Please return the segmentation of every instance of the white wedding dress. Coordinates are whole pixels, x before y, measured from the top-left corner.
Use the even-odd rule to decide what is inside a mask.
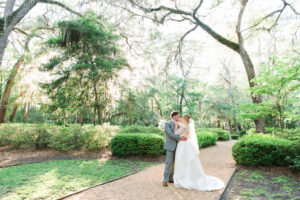
[[[224,182],[216,177],[210,176],[205,175],[205,174],[198,156],[199,152],[199,148],[193,120],[191,118],[188,126],[181,126],[177,131],[176,129],[175,134],[188,136],[188,141],[179,141],[177,147],[175,157],[174,180],[174,186],[177,188],[182,188],[199,190],[204,191],[218,190],[224,187]]]

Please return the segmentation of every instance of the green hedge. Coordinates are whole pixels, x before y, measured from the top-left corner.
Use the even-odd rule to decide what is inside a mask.
[[[137,125],[133,125],[131,126],[127,126],[122,128],[117,132],[120,133],[152,133],[150,134],[154,133],[157,134],[161,136],[164,136],[164,131],[163,131],[156,127],[152,126],[145,126]]]
[[[74,149],[100,150],[104,148],[109,145],[110,138],[114,135],[118,128],[108,125],[110,124],[105,124],[101,126],[81,126],[76,124],[68,126],[69,127],[51,125],[47,124],[2,124],[0,127],[0,146],[11,145],[18,149],[36,149],[51,148],[63,151]]]
[[[240,136],[237,134],[232,134],[231,137],[231,139],[235,140],[239,139]]]
[[[217,140],[218,138],[217,134],[213,133],[212,133],[201,131],[202,132],[197,132],[197,136],[198,142],[199,147],[202,148],[210,146],[216,145]]]
[[[121,157],[125,157],[135,155],[149,155],[158,156],[158,155],[163,153],[164,151],[163,147],[164,145],[164,138],[156,134],[151,134],[129,133],[125,133],[123,134],[118,134],[112,138],[110,145],[111,147],[112,154],[115,156]]]
[[[279,138],[286,139],[294,141],[300,141],[300,128],[294,129],[282,129],[284,130],[271,128],[266,128],[266,134],[273,134],[273,133]],[[255,128],[252,128],[248,130],[249,134],[256,134],[256,132]]]
[[[201,128],[196,130],[198,131],[196,132],[208,132],[217,134],[219,142],[220,141],[225,141],[229,140],[229,135],[227,131],[220,128]]]
[[[288,159],[289,155],[292,160],[293,159],[300,155],[295,155],[295,149],[290,148],[294,145],[294,142],[292,141],[275,137],[267,135],[256,134],[254,135],[245,136],[238,141],[232,148],[232,154],[236,162],[239,164],[251,166],[288,166],[292,164]]]

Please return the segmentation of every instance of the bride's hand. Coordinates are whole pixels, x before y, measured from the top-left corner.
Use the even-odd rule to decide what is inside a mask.
[[[186,141],[187,139],[187,137],[183,136],[179,139],[182,141]]]

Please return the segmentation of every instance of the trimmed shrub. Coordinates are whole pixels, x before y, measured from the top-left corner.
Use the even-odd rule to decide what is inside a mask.
[[[208,132],[217,134],[218,138],[218,140],[223,141],[229,140],[229,135],[227,131],[220,128],[200,128],[202,129],[197,129],[197,132]]]
[[[72,149],[78,149],[99,150],[103,149],[109,145],[109,141],[112,136],[116,134],[118,128],[108,124],[104,124],[100,126],[81,126],[77,124],[71,125],[67,127],[62,126],[58,126],[46,124],[2,124],[0,127],[0,146],[12,145],[16,148],[21,149],[41,149],[49,147],[59,150],[66,151]]]
[[[103,149],[108,146],[109,146],[109,142],[111,137],[113,134],[113,132],[108,131],[101,127],[102,126],[97,126],[96,128],[88,127],[85,132],[84,137],[84,148],[85,148],[92,151],[96,150],[98,151]]]
[[[289,169],[290,168],[295,171],[300,171],[300,141],[296,141],[298,142],[294,142],[294,144],[290,146],[290,152],[289,156],[286,157],[286,161],[287,161],[289,165]]]
[[[231,139],[235,140],[239,139],[239,135],[237,134],[232,134],[231,137]]]
[[[19,149],[35,149],[36,145],[36,141],[37,135],[35,131],[34,132],[34,127],[27,127],[23,129],[20,129],[11,136],[11,144],[15,147]]]
[[[58,150],[65,151],[72,149],[80,149],[82,148],[84,144],[83,131],[80,126],[74,126],[70,128],[68,127],[60,127],[57,133],[53,135],[51,140],[49,146]]]
[[[146,127],[148,126],[135,125],[130,126],[124,127],[119,130],[119,133],[154,133],[159,135],[164,136],[164,132],[160,129],[158,127],[150,126]]]
[[[256,134],[256,129],[254,128],[252,128],[248,130],[248,133],[251,134]]]
[[[0,127],[0,146],[10,145],[12,142],[11,138],[13,134],[17,131],[19,130],[16,130],[16,127],[9,125],[5,124],[1,124]]]
[[[286,139],[294,141],[300,141],[300,130],[299,128],[297,129],[283,129],[283,131],[279,130],[276,131],[275,134],[277,137]]]
[[[300,130],[299,128],[295,129],[282,129],[284,130],[271,128],[266,128],[266,134],[272,134],[274,133],[277,137],[294,141],[300,141]],[[250,134],[255,134],[256,132],[257,131],[253,128],[249,129],[249,131]]]
[[[243,130],[240,130],[240,135],[242,136],[247,134],[247,131],[245,129],[241,129]]]
[[[51,129],[49,125],[42,125],[40,126],[36,126],[36,130],[37,137],[35,141],[36,149],[40,149],[47,148],[50,143],[51,139],[52,139],[52,135],[50,130],[52,130],[53,133],[53,126]]]
[[[164,138],[158,135],[154,134],[147,134],[131,133],[125,134],[119,134],[113,137],[110,144],[112,153],[115,156],[121,157],[125,157],[135,155],[149,155],[158,156],[158,155],[163,153],[164,151],[163,147],[164,145]]]
[[[198,144],[200,148],[204,148],[205,147],[216,145],[217,140],[218,138],[217,134],[213,133],[203,132],[198,132],[197,134]]]
[[[232,148],[232,154],[235,160],[239,164],[253,166],[287,166],[288,162],[286,159],[287,156],[291,155],[291,150],[290,146],[294,143],[291,141],[270,136],[266,135],[256,134],[255,135],[245,136],[238,141]]]

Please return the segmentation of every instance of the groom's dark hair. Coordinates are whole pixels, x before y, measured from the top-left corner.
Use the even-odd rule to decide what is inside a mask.
[[[180,113],[178,111],[174,111],[172,112],[171,113],[171,118],[172,118]]]

